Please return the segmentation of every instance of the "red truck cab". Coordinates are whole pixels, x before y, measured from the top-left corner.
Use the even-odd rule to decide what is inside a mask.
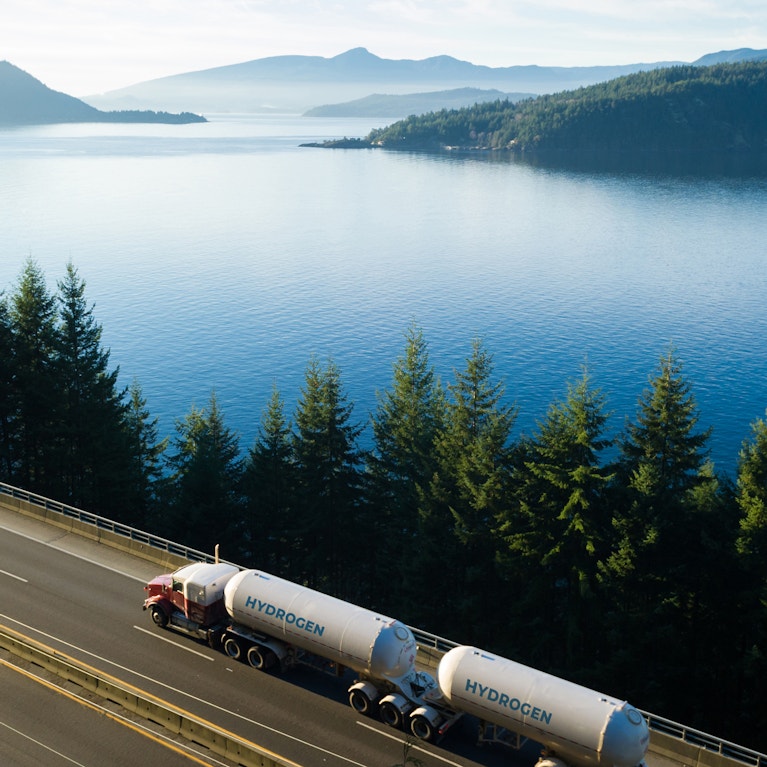
[[[150,611],[155,624],[164,628],[170,623],[189,628],[188,623],[196,624],[196,628],[207,628],[226,620],[227,616],[224,604],[224,588],[229,579],[240,570],[235,566],[223,563],[218,564],[214,567],[203,563],[194,563],[183,567],[173,573],[160,575],[151,580],[144,588],[146,595],[143,608]]]

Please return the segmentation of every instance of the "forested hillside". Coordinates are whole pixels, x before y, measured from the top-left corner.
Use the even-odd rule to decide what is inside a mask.
[[[604,394],[585,368],[551,405],[532,435],[515,434],[517,407],[494,372],[493,354],[477,339],[465,364],[446,385],[436,379],[423,333],[412,324],[369,424],[359,421],[345,393],[341,372],[333,361],[310,360],[294,413],[287,413],[281,392],[273,390],[254,445],[240,445],[215,398],[178,419],[175,434],[161,437],[137,382],[121,390],[78,271],[70,264],[53,294],[38,266],[29,259],[15,287],[0,296],[0,480],[208,551],[218,542],[226,559],[266,570],[397,617],[424,630],[484,648],[631,701],[639,707],[755,749],[767,751],[767,569],[767,423],[758,413],[744,439],[735,477],[718,476],[706,453],[710,432],[697,409],[693,385],[673,347],[663,350],[630,422],[613,432]],[[368,428],[370,449],[360,447],[361,429]]]
[[[744,152],[767,153],[767,61],[753,61],[704,67],[684,65],[637,73],[600,84],[519,102],[494,101],[459,110],[445,110],[420,116],[413,116],[382,129],[375,130],[365,139],[365,143],[397,149],[439,150],[447,148],[510,150],[519,152],[548,151],[583,152]]]

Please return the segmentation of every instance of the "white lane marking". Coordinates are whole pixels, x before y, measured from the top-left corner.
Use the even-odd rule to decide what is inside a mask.
[[[133,628],[148,635],[173,645],[181,649],[196,655],[212,662],[214,662],[215,658],[178,643],[169,638],[160,635],[153,631],[134,625]]]
[[[31,742],[45,750],[54,754],[64,760],[78,767],[87,767],[83,763],[76,761],[62,753],[48,746],[44,743],[3,722],[0,722],[0,726],[4,727],[13,732],[17,735]]]
[[[25,583],[29,583],[28,579],[22,577],[8,571],[0,569],[0,573]]]
[[[50,640],[103,662],[146,681],[159,686],[198,703],[224,713],[299,744],[307,748],[313,749],[356,767],[369,767],[364,764],[272,727],[206,700],[198,697],[117,663],[109,660],[98,654],[89,651],[33,627],[4,614],[0,613],[0,618],[11,622]]]
[[[410,746],[411,750],[416,750],[428,755],[454,767],[463,767],[461,764],[450,760],[413,743]],[[362,721],[355,722],[360,726],[376,733],[384,737],[403,743],[402,737],[394,734],[389,733]]]
[[[33,536],[19,532],[11,528],[0,525],[0,529],[14,534],[31,541],[54,549],[60,552],[89,563],[103,568],[122,576],[145,584],[147,579],[122,571],[98,561],[70,551],[59,546],[55,546],[52,542],[41,541]]]
[[[200,757],[206,759],[205,764],[215,764],[225,767],[224,763],[216,759],[209,754],[197,751],[193,743],[181,743],[162,733],[153,730],[139,721],[133,721],[127,717],[108,708],[92,700],[82,701],[75,694],[65,693],[65,697],[75,700],[89,709],[100,712],[110,719],[140,735],[171,749],[184,756]],[[62,691],[57,687],[49,683],[38,674],[30,671],[21,672],[48,687],[53,687],[54,691]],[[0,722],[4,726],[33,741],[37,741],[4,723]],[[70,759],[68,760],[82,767],[87,767]],[[58,755],[68,758],[64,755],[54,751]],[[6,664],[14,668],[13,664]]]

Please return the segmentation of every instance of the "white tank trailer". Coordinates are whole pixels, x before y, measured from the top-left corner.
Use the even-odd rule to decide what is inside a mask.
[[[224,604],[231,621],[223,640],[223,650],[233,658],[239,658],[243,652],[252,666],[261,667],[303,659],[297,649],[335,665],[338,673],[344,668],[352,669],[360,677],[349,689],[349,703],[360,714],[370,714],[377,707],[381,719],[390,726],[405,727],[420,739],[431,740],[445,732],[461,715],[446,707],[433,677],[415,669],[417,646],[411,630],[399,621],[300,585],[260,571],[245,570],[231,577],[224,588]]]
[[[174,574],[157,576],[145,588],[147,595],[144,605],[158,626],[170,626],[222,648],[231,658],[245,660],[254,668],[265,669],[277,666],[283,669],[297,663],[309,664],[339,675],[346,669],[354,670],[358,678],[348,691],[350,705],[361,714],[370,714],[377,709],[382,720],[391,726],[404,727],[421,739],[430,740],[445,732],[461,715],[446,706],[433,676],[415,669],[417,646],[411,630],[399,621],[256,569],[239,571],[234,565],[198,563],[180,568]]]
[[[400,622],[330,596],[259,571],[244,570],[230,579],[223,590],[226,611],[233,621],[232,634],[245,638],[265,634],[372,678],[389,680],[394,683],[413,674],[417,647],[410,629]]]
[[[642,764],[649,744],[649,728],[642,714],[630,704],[504,658],[496,656],[473,647],[459,646],[449,651],[441,660],[437,670],[438,686],[453,707],[529,738],[543,745],[547,750],[538,765],[568,764],[574,767],[635,767]]]

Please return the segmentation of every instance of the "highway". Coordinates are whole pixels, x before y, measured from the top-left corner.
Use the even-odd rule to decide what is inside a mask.
[[[0,509],[0,623],[119,678],[302,765],[336,767],[390,767],[403,761],[404,733],[390,729],[375,719],[361,718],[347,705],[345,680],[334,679],[309,669],[298,669],[281,676],[256,671],[182,635],[154,628],[148,614],[141,610],[144,583],[160,571],[157,566],[62,532],[57,529]],[[136,764],[138,752],[144,765],[192,763],[185,757],[91,710],[76,711],[83,706],[0,665],[0,683],[14,695],[3,695],[0,722],[15,729],[2,731],[0,742],[15,754],[33,753],[33,748],[49,748],[71,756],[60,764]],[[465,718],[437,745],[417,743],[410,753],[428,767],[496,767],[514,765],[528,767],[535,761],[536,751],[519,755],[500,747],[476,748],[473,722]],[[27,718],[36,711],[55,711],[51,696],[64,711],[55,721],[82,720],[85,734],[99,733],[97,738],[80,735],[76,725],[57,727],[55,738],[46,718]],[[0,750],[1,764],[59,764],[51,758],[13,762]],[[51,735],[50,743],[35,747],[30,739],[42,733]],[[110,751],[132,755],[132,760],[121,762]],[[119,745],[128,736],[136,740],[130,745]]]
[[[0,686],[3,691],[0,701],[0,763],[6,767],[65,767],[107,764],[111,767],[134,767],[139,762],[145,767],[188,767],[196,765],[212,765],[216,763],[194,746],[190,751],[183,745],[172,741],[144,725],[125,719],[101,701],[83,701],[73,694],[64,692],[51,683],[15,666],[0,663]]]

